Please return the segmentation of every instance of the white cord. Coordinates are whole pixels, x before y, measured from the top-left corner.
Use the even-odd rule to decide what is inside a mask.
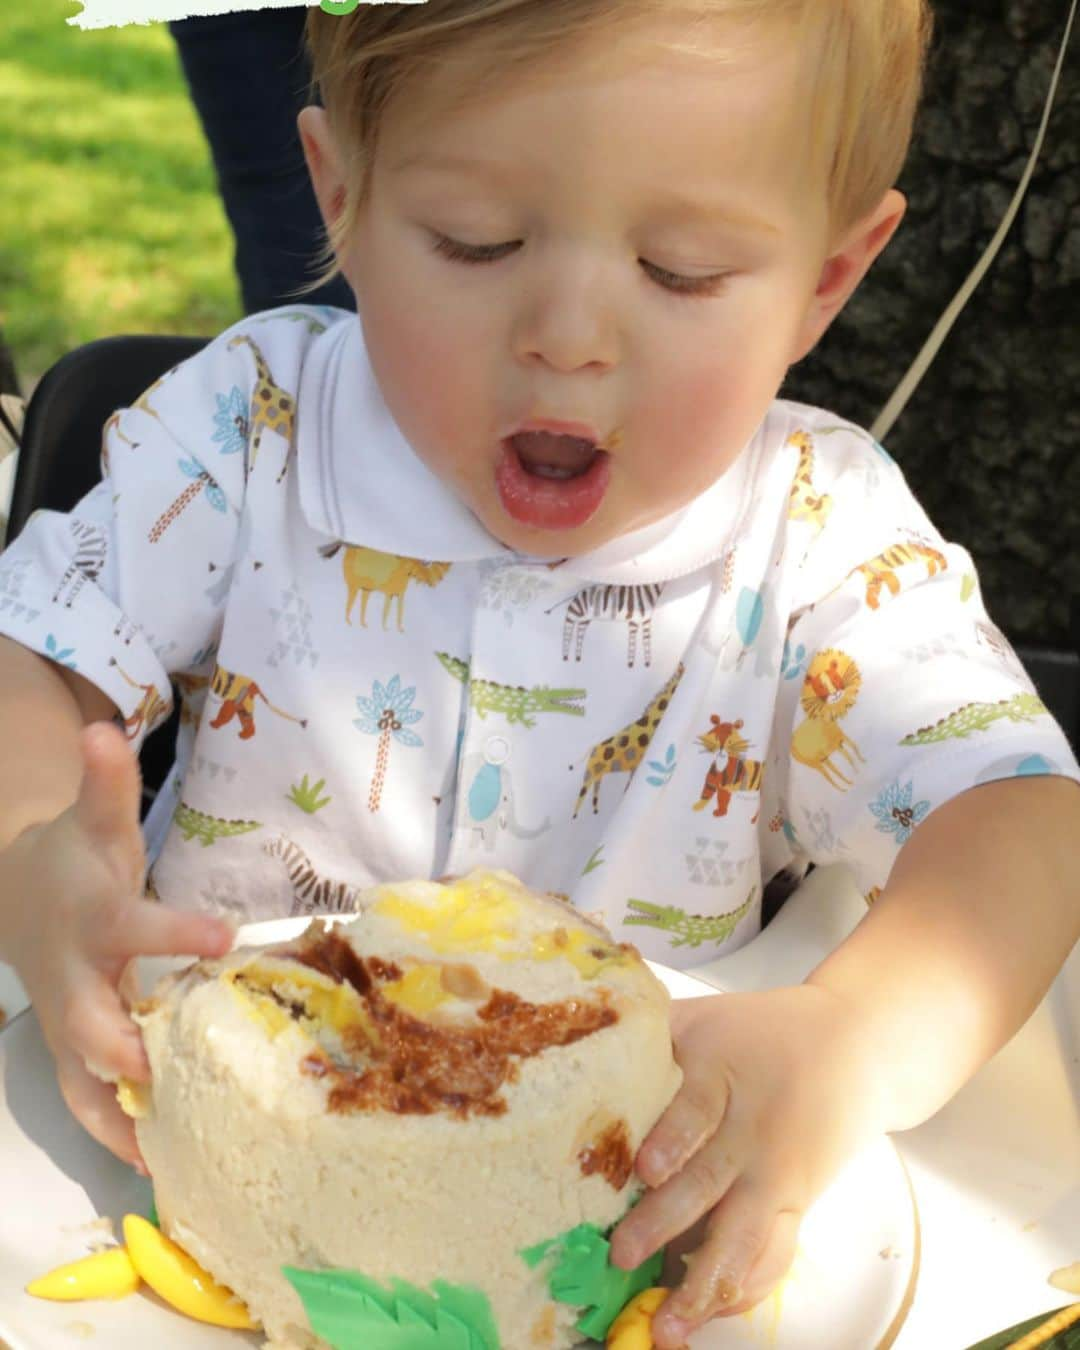
[[[872,428],[872,435],[879,441],[885,440],[928,370],[965,307],[998,255],[1022,205],[1042,152],[1080,0],[1073,0],[1056,66],[1052,78],[1042,120],[1030,158],[1016,193],[994,238],[968,278],[942,316],[920,352],[886,404]]]

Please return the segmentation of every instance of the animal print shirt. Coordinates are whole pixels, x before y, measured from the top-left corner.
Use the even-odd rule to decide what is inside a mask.
[[[869,901],[885,886],[899,850],[935,807],[976,784],[1017,775],[1080,775],[1069,747],[1003,636],[987,617],[969,554],[939,536],[886,453],[866,433],[818,409],[778,401],[728,475],[676,516],[575,560],[541,560],[512,552],[493,539],[412,451],[382,403],[354,314],[302,306],[247,317],[106,423],[102,480],[69,515],[40,512],[0,557],[0,631],[92,680],[115,701],[134,747],[182,700],[176,765],[147,822],[152,888],[166,903],[254,919],[350,907],[357,889],[377,881],[464,873],[476,865],[500,865],[605,917],[614,934],[668,965],[690,967],[747,941],[759,928],[763,885],[821,863],[846,862]]]

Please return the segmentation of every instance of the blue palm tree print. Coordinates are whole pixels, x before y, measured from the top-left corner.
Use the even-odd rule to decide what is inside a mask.
[[[931,803],[925,800],[913,805],[913,783],[909,781],[905,786],[895,782],[883,790],[875,802],[870,803],[869,808],[878,821],[876,829],[881,832],[895,834],[898,846],[905,844],[911,836],[916,826],[921,823],[930,812]]]
[[[214,443],[220,442],[220,452],[227,455],[241,452],[246,448],[249,430],[249,404],[240,388],[234,385],[227,396],[215,394],[217,409],[213,419],[216,429],[212,439]]]
[[[415,686],[402,688],[400,678],[396,673],[384,687],[378,680],[374,682],[371,697],[357,696],[357,706],[361,716],[353,721],[354,726],[363,733],[379,736],[376,764],[367,806],[373,813],[379,809],[392,739],[408,747],[419,747],[423,745],[422,739],[408,727],[423,718],[423,712],[412,707],[416,691]]]

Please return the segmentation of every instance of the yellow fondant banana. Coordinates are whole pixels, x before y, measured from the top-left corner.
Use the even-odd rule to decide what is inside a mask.
[[[189,1255],[146,1220],[136,1215],[126,1215],[123,1221],[124,1238],[133,1264],[139,1275],[161,1298],[182,1313],[201,1321],[229,1328],[256,1329],[245,1305],[226,1288],[218,1284]]]
[[[139,1277],[126,1250],[121,1247],[104,1250],[74,1262],[63,1265],[32,1281],[26,1287],[27,1293],[39,1298],[57,1301],[71,1301],[95,1299],[118,1299],[135,1292],[139,1284]]]
[[[668,1290],[662,1287],[654,1287],[642,1291],[627,1304],[613,1321],[607,1332],[606,1343],[608,1350],[652,1350],[654,1344],[652,1336],[652,1318],[667,1296]]]

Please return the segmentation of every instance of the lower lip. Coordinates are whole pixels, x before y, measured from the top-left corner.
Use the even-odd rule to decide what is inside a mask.
[[[503,507],[511,518],[522,525],[552,531],[579,528],[588,522],[600,507],[610,480],[610,458],[606,452],[598,452],[587,470],[578,476],[559,479],[541,477],[526,470],[516,449],[508,442],[503,441],[501,458],[495,470],[496,484]]]

